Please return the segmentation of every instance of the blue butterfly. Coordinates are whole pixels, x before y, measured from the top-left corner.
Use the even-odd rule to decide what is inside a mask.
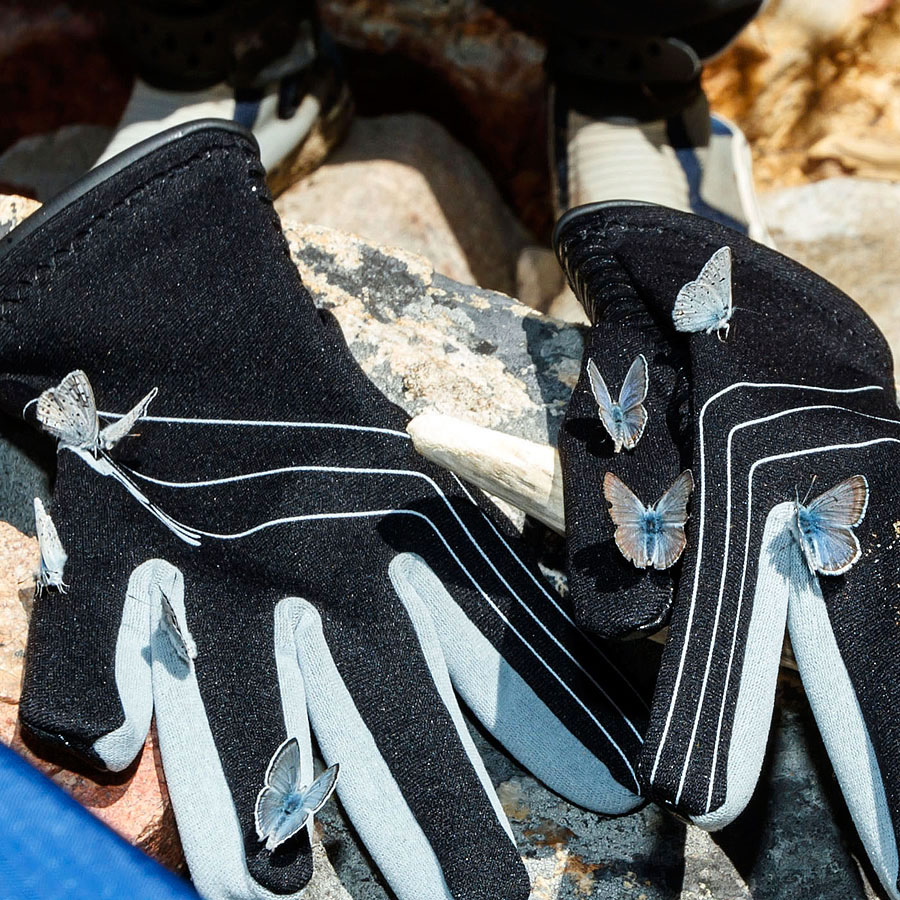
[[[140,418],[146,415],[147,409],[157,393],[156,387],[150,391],[135,407],[115,421],[101,429],[93,391],[86,374],[81,370],[75,370],[66,375],[58,386],[46,389],[39,397],[37,404],[37,417],[42,426],[60,441],[60,445],[88,450],[96,456],[100,451],[110,450],[129,434]]]
[[[811,572],[835,575],[848,571],[861,556],[859,540],[851,529],[861,522],[867,509],[869,493],[867,479],[862,475],[855,475],[836,485],[806,504],[797,498],[795,502],[796,517],[793,527]]]
[[[301,783],[301,755],[297,739],[291,736],[277,749],[266,771],[264,786],[258,795],[255,807],[255,824],[259,839],[266,842],[266,849],[272,851],[300,831],[312,815],[319,811],[331,795],[336,785],[339,772],[339,763],[327,769],[308,786]]]
[[[727,245],[715,252],[703,267],[696,280],[686,283],[680,290],[675,301],[672,317],[676,330],[691,333],[703,332],[710,334],[715,330],[723,341],[727,337],[733,312],[731,276],[731,249]]]
[[[615,453],[619,453],[623,447],[632,450],[638,443],[645,429],[648,417],[647,411],[643,404],[648,392],[648,367],[644,355],[639,355],[632,363],[625,377],[619,395],[618,402],[614,403],[604,380],[593,360],[588,361],[587,370],[592,391],[597,404],[601,421],[613,441]]]
[[[610,515],[616,526],[615,541],[622,554],[638,568],[654,567],[658,569],[670,568],[678,559],[686,546],[685,524],[687,520],[687,504],[695,482],[689,469],[680,474],[672,485],[653,506],[648,507],[613,473],[607,472],[604,479],[604,494],[610,505]]]
[[[44,589],[53,588],[65,594],[67,586],[63,580],[63,571],[68,557],[63,547],[52,519],[46,511],[40,498],[34,497],[35,526],[39,544],[40,558],[36,581],[37,595],[41,595]]]
[[[191,661],[197,658],[197,646],[186,625],[181,623],[174,607],[168,596],[161,589],[160,594],[162,610],[161,621],[164,627],[164,631],[176,652],[183,662],[190,665]]]

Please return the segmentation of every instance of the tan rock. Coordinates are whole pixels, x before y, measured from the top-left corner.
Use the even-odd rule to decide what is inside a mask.
[[[171,869],[178,869],[184,860],[153,738],[149,738],[137,763],[124,773],[113,775],[75,771],[36,755],[23,743],[18,720],[18,706],[24,662],[30,604],[34,589],[34,576],[39,558],[37,541],[21,533],[6,523],[0,522],[0,740],[15,750],[121,835]]]
[[[893,134],[888,135],[880,134],[872,135],[864,132],[853,134],[829,134],[810,148],[809,157],[813,162],[822,163],[833,160],[837,162],[843,170],[854,172],[857,176],[881,180],[900,181],[900,136]]]
[[[16,195],[0,194],[0,235],[5,234],[33,212],[40,207],[40,203],[31,199]]]
[[[895,362],[895,376],[900,382],[900,309],[896,297],[900,274],[900,257],[897,252],[897,236],[900,231],[900,184],[889,184],[852,177],[843,177],[763,193],[760,198],[762,212],[778,248],[835,284],[860,304],[884,332],[891,347]]]
[[[516,287],[514,265],[519,250],[526,242],[525,232],[506,205],[482,164],[437,122],[420,115],[410,114],[355,120],[346,139],[322,167],[287,190],[275,204],[284,221],[306,222],[360,235],[367,240],[421,254],[441,273],[455,280],[513,294]]]

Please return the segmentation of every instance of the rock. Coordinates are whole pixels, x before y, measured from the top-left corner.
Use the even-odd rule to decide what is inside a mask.
[[[757,900],[806,896],[832,900],[861,900],[865,893],[853,858],[863,854],[833,784],[833,776],[796,680],[782,675],[775,731],[763,778],[750,810],[728,829],[711,839],[650,805],[632,815],[611,820],[577,808],[546,789],[472,725],[474,739],[505,808],[534,883],[533,900],[572,900],[576,898],[652,900],[734,900],[752,895]],[[428,408],[460,416],[534,440],[554,438],[579,369],[584,330],[546,317],[501,294],[463,285],[433,271],[425,259],[323,228],[286,224],[291,255],[318,302],[335,313],[357,359],[383,391],[413,414]],[[322,842],[340,882],[321,864],[307,895],[324,900],[387,900],[389,895],[338,804],[328,803],[319,818]],[[0,462],[17,482],[30,478],[28,458],[10,456],[6,445],[0,446]],[[656,646],[635,643],[632,648],[649,677],[655,666]],[[7,602],[22,608],[17,593]],[[154,762],[145,750],[140,765]]]
[[[368,119],[357,116],[344,142],[319,169],[287,190],[276,202],[276,208],[285,221],[306,222],[357,234],[376,243],[398,247],[424,256],[439,273],[461,282],[514,294],[516,287],[515,259],[528,238],[523,228],[511,213],[481,163],[437,122],[421,115],[409,114]]]
[[[423,257],[367,243],[361,239],[316,226],[287,224],[284,228],[291,252],[304,281],[321,305],[334,312],[358,362],[392,400],[413,413],[427,409],[468,418],[478,423],[543,440],[555,435],[571,390],[577,380],[582,343],[581,331],[564,328],[505,295],[459,284],[437,273]]]
[[[24,197],[12,195],[0,195],[0,237],[5,236],[9,231],[39,208],[41,204],[34,200]]]
[[[153,737],[149,738],[140,759],[124,774],[104,776],[73,771],[36,755],[23,743],[18,722],[18,709],[30,607],[39,555],[37,541],[22,534],[5,522],[0,522],[0,740],[14,749],[125,838],[171,869],[178,870],[184,861],[160,765],[155,750]]]
[[[865,132],[856,134],[838,133],[829,134],[810,148],[809,153],[810,160],[817,163],[837,162],[841,169],[854,173],[859,177],[892,181],[900,181],[900,145],[895,134],[871,135]]]
[[[519,301],[541,312],[560,320],[580,324],[589,324],[586,312],[569,287],[564,274],[554,252],[548,248],[537,246],[531,246],[522,250],[518,258],[516,271],[517,291],[515,295]]]
[[[525,247],[520,253],[516,268],[516,277],[517,289],[515,295],[519,301],[541,312],[550,314],[550,301],[560,293],[566,285],[565,276],[551,248],[537,246]]]
[[[900,381],[900,308],[896,299],[897,285],[900,281],[900,258],[897,253],[897,235],[900,231],[900,184],[887,184],[855,178],[838,178],[764,193],[760,197],[762,212],[778,248],[840,287],[864,308],[884,332],[892,346],[895,360],[895,375]]]
[[[39,557],[36,540],[25,536],[6,523],[0,521],[0,602],[0,705],[17,705],[20,696],[25,647],[30,610],[34,587],[34,577]]]

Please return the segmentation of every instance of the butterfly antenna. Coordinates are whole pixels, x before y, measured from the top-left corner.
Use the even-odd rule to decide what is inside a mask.
[[[817,474],[813,474],[812,478],[809,486],[804,497],[803,505],[805,505],[812,490],[814,485],[817,478]]]

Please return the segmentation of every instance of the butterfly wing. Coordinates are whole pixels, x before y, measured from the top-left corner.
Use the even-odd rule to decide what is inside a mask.
[[[255,807],[255,823],[258,837],[262,841],[266,841],[266,849],[272,849],[278,844],[273,842],[283,825],[285,817],[284,807],[285,795],[270,787],[266,786],[259,792]]]
[[[821,523],[832,526],[854,527],[861,522],[867,509],[869,493],[867,479],[862,475],[854,475],[839,483],[810,502],[807,507],[810,513],[815,514]]]
[[[645,401],[649,386],[648,369],[646,358],[640,353],[631,365],[624,380],[619,397],[619,404],[622,410],[626,412],[641,405]]]
[[[105,450],[110,449],[122,439],[127,436],[139,419],[144,416],[150,403],[157,396],[158,389],[154,388],[130,411],[102,429],[99,434],[99,446]]]
[[[620,451],[623,443],[621,425],[616,419],[613,402],[607,386],[594,361],[590,358],[587,365],[587,371],[593,395],[598,406],[598,410],[601,421],[614,443],[616,452]]]
[[[622,442],[623,446],[629,450],[633,450],[640,440],[645,429],[648,419],[648,414],[645,407],[639,406],[623,414],[622,424],[621,422]]]
[[[305,791],[303,797],[303,806],[307,809],[309,816],[317,813],[327,801],[335,789],[340,769],[340,765],[336,763],[325,770]]]
[[[264,786],[258,795],[255,808],[255,819],[257,834],[261,840],[269,840],[283,824],[286,803],[299,789],[302,760],[298,740],[294,737],[290,737],[283,742],[275,752],[266,770],[264,781]]]
[[[673,565],[681,555],[686,545],[685,524],[687,520],[687,506],[694,484],[690,469],[681,473],[669,489],[664,493],[655,506],[656,513],[659,518],[660,526],[653,549],[651,561],[653,566],[658,569],[666,569]]]
[[[174,608],[166,595],[161,592],[162,618],[168,636],[174,648],[183,661],[188,663],[198,655],[196,645],[186,626],[182,627]]]
[[[725,326],[731,318],[733,307],[731,283],[731,248],[726,246],[716,251],[703,267],[696,280],[689,282],[682,287],[677,296],[672,315],[676,330],[691,333],[712,331]]]
[[[647,525],[648,510],[635,494],[613,473],[607,472],[604,478],[604,495],[610,506],[610,516],[617,527],[614,537],[620,552],[638,568],[646,568],[650,563],[647,547],[648,538]]]
[[[36,531],[39,543],[40,559],[38,576],[39,584],[43,587],[56,587],[64,591],[63,572],[67,557],[52,519],[46,511],[40,498],[34,497],[34,507]]]
[[[647,361],[643,355],[639,355],[633,362],[624,380],[619,397],[619,404],[622,414],[622,419],[620,427],[622,444],[631,451],[641,439],[648,420],[647,410],[643,405],[647,395],[649,384]]]
[[[42,426],[63,444],[85,449],[93,449],[98,445],[99,423],[93,391],[85,373],[80,369],[67,374],[58,386],[45,390],[38,399],[37,408],[37,417]]]
[[[804,550],[808,562],[815,571],[831,575],[843,574],[851,568],[862,554],[857,536],[849,528],[822,524],[803,538]],[[809,552],[805,551],[808,545]]]
[[[297,790],[300,784],[302,762],[299,744],[294,736],[284,741],[282,745],[277,749],[270,762],[265,775],[265,784],[284,794]]]
[[[674,525],[684,526],[687,520],[687,505],[694,486],[693,476],[690,470],[685,470],[676,479],[670,487],[658,500],[654,508],[665,526]]]

